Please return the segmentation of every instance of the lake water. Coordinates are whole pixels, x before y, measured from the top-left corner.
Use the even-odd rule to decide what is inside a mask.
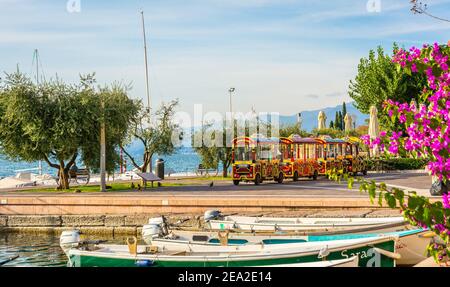
[[[0,262],[9,258],[19,255],[20,257],[2,266],[19,267],[65,267],[67,263],[67,258],[63,252],[59,245],[59,236],[44,234],[12,233],[0,233]],[[94,236],[89,236],[89,239],[107,239],[109,243],[117,243],[121,244],[125,242],[125,237],[111,238],[104,237],[98,238]]]
[[[156,155],[152,158],[154,163],[160,157],[164,159],[166,172],[171,170],[171,173],[178,173],[193,172],[198,166],[200,160],[196,152],[190,147],[180,147],[175,154],[168,156],[163,155],[161,156]],[[38,162],[28,163],[19,161],[17,162],[8,160],[2,155],[0,155],[0,177],[12,176],[16,174],[18,170],[34,168],[38,168]],[[132,146],[130,149],[130,153],[135,156],[139,164],[141,163],[143,149],[139,146]],[[43,172],[54,175],[56,174],[56,170],[49,167],[44,161],[42,164]],[[134,168],[128,159],[127,170],[131,170]],[[37,173],[39,172],[36,170],[30,172]],[[80,162],[79,167],[83,166]]]
[[[40,235],[16,233],[0,233],[0,262],[8,258],[18,255],[20,257],[2,266],[37,266],[65,267],[67,260],[62,250],[59,246],[59,238],[51,235]]]

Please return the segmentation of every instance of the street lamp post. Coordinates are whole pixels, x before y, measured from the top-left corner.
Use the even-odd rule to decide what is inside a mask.
[[[234,86],[228,89],[229,94],[229,98],[230,110],[230,115],[231,121],[230,132],[232,136],[234,133],[234,122],[232,108],[232,94],[235,90]]]
[[[236,89],[232,87],[228,89],[229,93],[229,97],[230,109],[231,118],[233,118],[232,105],[232,94],[235,90]]]
[[[105,124],[105,105],[103,97],[102,96],[101,101],[102,117],[101,121],[100,138],[100,182],[101,180],[100,187],[100,191],[102,192],[106,192],[106,145]]]

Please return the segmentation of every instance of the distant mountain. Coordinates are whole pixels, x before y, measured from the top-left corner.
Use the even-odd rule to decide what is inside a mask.
[[[318,110],[304,111],[301,112],[302,116],[302,128],[306,130],[306,131],[310,131],[317,127],[318,123],[318,115],[320,111],[324,111],[327,118],[326,123],[328,127],[330,122],[331,121],[335,122],[335,115],[336,111],[342,111],[342,104],[334,107],[329,107],[322,109]],[[352,101],[346,104],[347,112],[348,114],[356,116],[356,126],[363,125],[365,124],[365,120],[369,118],[369,115],[361,113],[354,105]],[[288,116],[284,116],[280,115],[280,125],[288,125],[297,123],[297,115]]]

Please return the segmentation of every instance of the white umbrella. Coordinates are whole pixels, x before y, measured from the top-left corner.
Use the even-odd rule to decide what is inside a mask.
[[[377,109],[375,106],[371,106],[370,109],[369,127],[368,131],[369,135],[372,140],[379,137],[380,135],[379,123],[377,115]],[[372,156],[376,156],[375,157],[379,156],[379,146],[375,145],[372,150]]]
[[[324,112],[322,111],[320,111],[318,117],[318,130],[325,129],[326,129],[326,116]]]
[[[351,116],[347,113],[344,118],[345,126],[345,131],[351,131],[353,128],[353,121]]]

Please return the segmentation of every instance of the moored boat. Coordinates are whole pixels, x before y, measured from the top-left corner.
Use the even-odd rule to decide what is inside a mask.
[[[326,261],[322,261],[307,263],[300,263],[284,264],[274,265],[258,266],[254,266],[257,267],[291,267],[289,268],[296,267],[358,267],[358,264],[359,260],[358,256],[353,256],[353,257],[346,259],[334,260]]]
[[[359,266],[370,267],[374,266],[395,267],[395,259],[399,257],[395,249],[395,243],[398,237],[392,236],[382,236],[374,238],[365,238],[303,243],[294,243],[287,245],[274,245],[270,247],[253,245],[235,246],[220,246],[219,250],[215,246],[199,245],[188,246],[182,251],[179,246],[172,246],[168,244],[164,246],[137,246],[135,238],[133,244],[123,245],[89,244],[84,244],[81,240],[76,243],[76,236],[66,236],[61,236],[61,245],[68,257],[70,266],[100,266],[123,267],[144,266],[167,267],[225,267],[256,266],[301,263],[311,263],[326,260],[334,260],[347,259],[355,256],[359,256]],[[69,242],[62,241],[67,238],[75,239]]]
[[[375,229],[385,228],[390,226],[395,227],[405,225],[406,223],[403,217],[362,218],[292,218],[270,217],[256,217],[234,216],[225,216],[218,219],[212,219],[206,220],[206,225],[209,230],[231,230],[257,232],[270,232],[285,231],[290,232],[295,231],[299,232],[306,231],[316,232],[334,230],[336,231],[341,230],[349,231],[362,228]]]
[[[432,232],[422,229],[417,229],[392,232],[383,234],[379,233],[363,234],[314,235],[299,236],[285,235],[271,236],[236,234],[225,232],[193,232],[173,231],[169,234],[165,236],[151,236],[144,225],[143,234],[144,240],[149,244],[163,248],[169,244],[173,248],[177,248],[181,250],[192,247],[193,245],[208,246],[215,246],[216,250],[222,250],[224,245],[233,246],[242,246],[247,245],[264,246],[264,248],[278,248],[281,246],[289,246],[294,243],[299,244],[299,243],[324,242],[338,240],[365,238],[385,236],[398,236],[397,251],[401,256],[397,261],[397,265],[412,265],[417,263],[426,258],[426,248],[430,241],[430,236]]]

